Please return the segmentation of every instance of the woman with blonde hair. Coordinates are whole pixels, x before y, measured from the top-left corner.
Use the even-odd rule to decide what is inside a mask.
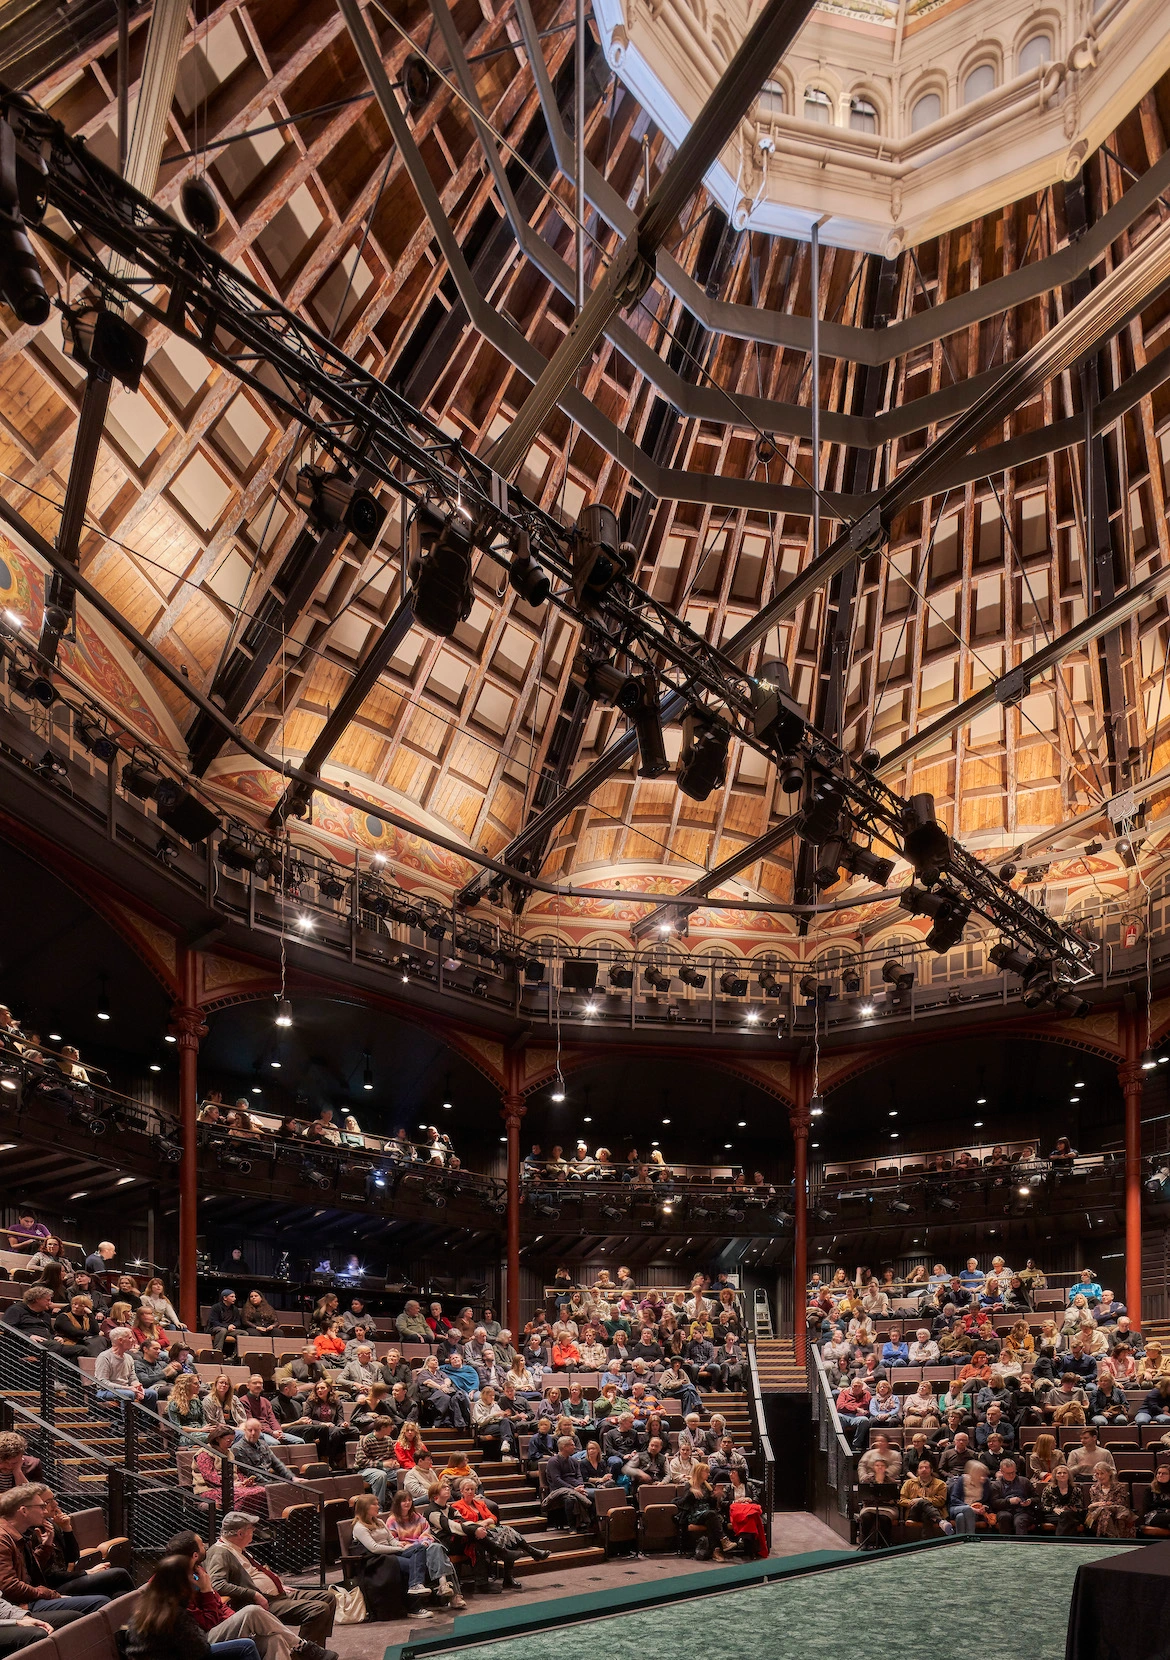
[[[1170,1359],[1163,1358],[1162,1345],[1156,1340],[1149,1340],[1146,1351],[1138,1363],[1136,1378],[1138,1387],[1154,1387],[1160,1377],[1170,1374]]]
[[[200,1381],[197,1374],[180,1373],[174,1380],[166,1405],[166,1418],[180,1433],[180,1444],[187,1446],[204,1444],[207,1439],[206,1421],[200,1396]]]
[[[366,1606],[368,1620],[378,1622],[399,1618],[402,1611],[402,1598],[410,1581],[406,1554],[393,1543],[379,1516],[377,1497],[371,1493],[360,1493],[350,1500],[354,1515],[352,1550],[357,1559],[356,1578]],[[418,1610],[425,1617],[429,1617],[428,1610]]]
[[[1130,1506],[1130,1489],[1118,1479],[1115,1469],[1103,1462],[1098,1462],[1093,1468],[1093,1480],[1087,1495],[1086,1524],[1088,1531],[1100,1537],[1119,1538],[1134,1538],[1138,1518]]]
[[[914,1393],[905,1399],[903,1410],[903,1422],[907,1430],[931,1430],[939,1428],[938,1404],[931,1384],[926,1379],[920,1380]]]
[[[235,1430],[246,1421],[247,1414],[235,1397],[235,1385],[224,1373],[220,1373],[214,1379],[206,1397],[202,1403],[205,1424],[208,1428],[226,1426]]]
[[[420,1428],[415,1420],[407,1420],[402,1425],[394,1444],[394,1456],[399,1468],[406,1470],[412,1469],[418,1457],[427,1450],[422,1438]]]

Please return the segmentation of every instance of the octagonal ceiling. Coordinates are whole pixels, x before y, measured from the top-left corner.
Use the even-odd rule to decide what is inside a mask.
[[[797,699],[852,752],[874,743],[885,753],[1170,558],[1170,301],[1157,298],[1103,347],[1090,384],[1078,371],[1058,378],[989,434],[984,447],[895,522],[889,548],[803,602],[758,648],[788,662]],[[185,37],[156,196],[173,208],[183,180],[204,168],[224,214],[214,245],[479,452],[509,423],[529,387],[500,344],[479,334],[331,1],[227,0]],[[588,499],[607,500],[637,529],[638,579],[712,641],[724,640],[812,559],[808,244],[723,223],[715,196],[697,189],[670,241],[673,264],[714,307],[705,327],[688,311],[668,270],[582,373],[590,429],[555,411],[527,455],[520,481],[533,498],[571,522]],[[861,248],[827,247],[820,266],[823,546],[835,529],[829,512],[856,512],[990,382],[1161,223],[1169,181],[1170,83],[1164,76],[1123,111],[1075,179],[1028,190],[885,261]],[[205,692],[280,579],[301,522],[292,481],[311,453],[301,434],[199,352],[152,327],[141,391],[113,396],[80,550],[84,573]],[[1017,857],[1034,893],[1062,912],[1087,904],[1138,916],[1164,859],[1170,698],[1166,698],[1168,607],[1162,598],[1038,678],[1018,701],[997,701],[895,768],[896,788],[932,791],[949,826],[979,858]],[[472,612],[450,640],[412,629],[324,768],[372,803],[366,820],[318,795],[302,835],[331,850],[386,848],[401,880],[446,899],[475,872],[474,851],[503,852],[529,818],[561,744],[578,628],[562,615],[530,609],[482,563]],[[431,92],[409,125],[474,282],[502,320],[547,358],[572,315],[559,278],[572,258],[571,193],[548,132],[571,107],[571,5],[553,0],[454,5],[455,40],[535,241],[522,252],[432,8],[418,0],[379,22],[386,67],[397,81],[411,52],[432,66]],[[739,863],[691,933],[806,952],[873,927],[873,914],[844,910],[819,918],[804,941],[793,917],[737,911],[742,896],[788,903],[798,895],[798,844],[760,842],[790,808],[769,762],[733,742],[726,786],[701,803],[624,765],[563,821],[547,845],[543,874],[616,891],[609,900],[534,899],[521,926],[574,939],[626,935],[634,910],[616,890],[674,894],[726,859]],[[400,601],[402,507],[387,493],[390,516],[374,550],[346,540],[284,636],[243,718],[250,737],[276,755],[302,756]],[[0,463],[6,495],[44,536],[55,534],[76,431],[81,379],[54,323],[36,333],[0,313]],[[667,133],[594,47],[586,142],[611,206],[591,213],[589,281],[619,238],[617,203],[635,207],[672,153]],[[108,35],[36,84],[35,93],[103,155],[116,153],[115,42]],[[901,31],[906,53],[991,15],[1027,20],[1021,5],[819,11],[810,28],[861,41]],[[277,776],[227,748],[210,767],[210,786],[259,825],[278,793]],[[1140,0],[1051,10],[1060,50],[1149,12]],[[183,695],[143,663],[130,665],[162,745],[191,726]],[[625,725],[615,709],[593,707],[561,770],[576,778]],[[126,664],[95,649],[81,653],[83,678],[125,709]],[[15,542],[1,553],[35,627],[41,601],[36,559]],[[384,838],[379,805],[406,814],[419,834]],[[1162,61],[1170,20],[1147,28],[1147,64]],[[1069,266],[1106,212],[1112,215],[1080,274]],[[1085,399],[1098,443],[1093,482],[1085,474]],[[647,455],[672,494],[652,495],[637,475]],[[677,10],[647,8],[622,25],[648,28]],[[467,859],[435,850],[429,830],[467,847]],[[530,72],[533,28],[542,34],[542,76]],[[66,291],[70,273],[45,255],[50,282]],[[713,478],[740,498],[711,506]],[[1087,508],[1100,558],[1085,557]],[[993,284],[1022,274],[1006,304]],[[599,3],[599,48],[613,44]]]

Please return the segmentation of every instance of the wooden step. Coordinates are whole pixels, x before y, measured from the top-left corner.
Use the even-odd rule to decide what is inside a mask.
[[[525,1559],[516,1563],[514,1569],[515,1576],[525,1578],[548,1572],[558,1572],[568,1568],[574,1568],[604,1561],[605,1553],[599,1545],[586,1548],[578,1549],[552,1555],[545,1562],[535,1562],[530,1559]]]

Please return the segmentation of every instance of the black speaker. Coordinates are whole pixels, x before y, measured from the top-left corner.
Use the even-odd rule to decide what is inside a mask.
[[[218,816],[173,781],[166,781],[158,790],[156,800],[158,816],[167,826],[188,843],[196,844],[204,841],[219,825]]]
[[[565,958],[562,963],[562,985],[567,989],[578,991],[592,991],[596,985],[598,966],[597,962],[573,958]]]

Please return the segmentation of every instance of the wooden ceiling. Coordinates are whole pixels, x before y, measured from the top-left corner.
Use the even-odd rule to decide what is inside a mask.
[[[214,245],[478,451],[501,433],[529,384],[467,322],[446,265],[332,0],[231,0],[199,11],[184,48],[157,199],[174,208],[182,181],[205,168],[224,214]],[[279,572],[300,523],[291,492],[306,446],[223,371],[155,329],[140,393],[114,394],[82,544],[82,569],[203,690]],[[885,750],[1100,604],[1102,588],[1085,556],[1085,447],[1077,446],[997,471],[920,502],[895,525],[889,550],[863,566],[845,636],[842,742]],[[413,630],[333,757],[344,778],[494,853],[524,825],[577,643],[570,622],[534,613],[482,566],[473,611],[451,641]],[[1016,707],[997,706],[906,766],[899,788],[932,791],[956,834],[988,858],[1094,809],[1170,760],[1170,697],[1165,696],[1167,605],[1163,600],[1119,629],[1114,659],[1098,644],[1070,657]],[[788,810],[771,765],[733,743],[727,787],[700,803],[625,768],[560,827],[545,872],[603,879],[650,873],[677,887],[738,850]],[[572,312],[507,232],[503,206],[427,5],[411,0],[379,23],[387,68],[395,80],[414,49],[443,71],[410,124],[434,185],[491,305],[549,356]],[[661,501],[650,507],[636,575],[712,641],[727,637],[813,557],[810,515]],[[379,549],[345,543],[251,709],[247,730],[273,751],[304,752],[399,598],[400,511],[395,506]],[[54,536],[72,453],[82,376],[61,350],[58,321],[33,333],[0,311],[0,485],[43,535]],[[743,398],[810,403],[808,353],[714,334],[691,378],[729,392],[727,420],[680,419],[666,465],[801,487],[813,470],[807,438],[759,433],[743,415]],[[517,163],[532,226],[554,254],[572,260],[571,189],[550,160],[543,116],[510,0],[461,0],[451,9],[486,117]],[[911,317],[1058,250],[1076,232],[1065,191],[1050,190],[901,255],[893,278],[891,320]],[[1101,480],[1115,587],[1124,588],[1167,560],[1170,380],[1129,409],[1105,434]],[[893,360],[878,413],[962,383],[1022,354],[1073,302],[1070,289],[1045,294]],[[596,54],[587,135],[590,160],[634,207],[672,152]],[[631,476],[559,412],[527,457],[524,487],[570,520],[594,496],[622,507]],[[727,240],[719,298],[805,318],[811,312],[809,246],[747,234]],[[109,36],[31,90],[108,160],[116,153],[115,46]],[[1164,154],[1170,129],[1170,83],[1148,94],[1084,173],[1094,220]],[[800,703],[823,719],[837,605],[818,593],[761,648],[786,657]],[[581,377],[581,388],[626,435],[649,447],[660,418],[653,389],[627,356],[605,341]],[[894,475],[940,430],[930,422],[869,453],[824,443],[820,470],[827,489],[865,492]],[[1122,903],[1138,888],[1101,816],[1069,835],[1053,876],[1096,884]],[[1099,354],[1099,395],[1108,395],[1167,348],[1170,297],[1150,304]],[[825,249],[818,300],[823,319],[868,326],[876,271],[870,256]],[[1061,377],[987,439],[1004,446],[1083,410],[1077,373]],[[666,358],[686,331],[684,310],[658,283],[625,321],[651,352]],[[545,0],[535,8],[549,73],[560,94],[572,85],[571,5]],[[790,843],[744,869],[743,891],[791,900],[794,848]],[[823,408],[854,411],[860,370],[844,358],[822,359]],[[674,257],[694,270],[709,204],[697,190],[673,241]],[[1097,276],[1120,261],[1168,211],[1160,200],[1111,246]],[[577,765],[596,757],[624,717],[594,710]],[[1150,800],[1143,875],[1157,865],[1159,795]],[[171,686],[155,684],[181,725],[190,714]],[[141,66],[146,27],[132,31],[134,74]],[[591,231],[607,250],[616,236],[592,215]],[[1079,858],[1090,837],[1107,843],[1094,859]]]

